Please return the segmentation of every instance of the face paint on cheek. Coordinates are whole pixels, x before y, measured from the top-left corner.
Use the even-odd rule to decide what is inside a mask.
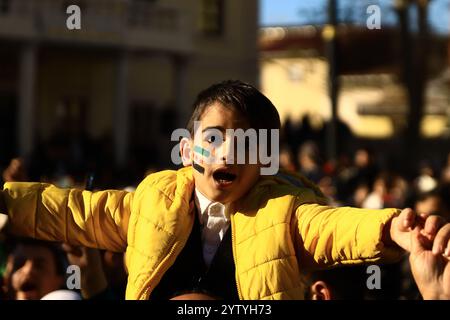
[[[194,152],[195,152],[203,157],[207,157],[206,158],[210,156],[210,152],[202,147],[196,145],[195,147],[194,145]]]
[[[193,150],[194,152],[194,158],[193,165],[194,169],[198,171],[199,173],[204,174],[205,169],[202,165],[205,163],[204,159],[209,157],[210,156],[210,152],[202,147],[195,145]]]
[[[210,151],[209,151],[202,147],[198,146],[194,146],[194,161],[202,165],[205,163],[210,163],[209,161],[211,160],[210,155],[211,155]]]
[[[204,174],[205,169],[200,165],[198,164],[194,161],[193,164],[193,168],[199,172],[200,174]]]

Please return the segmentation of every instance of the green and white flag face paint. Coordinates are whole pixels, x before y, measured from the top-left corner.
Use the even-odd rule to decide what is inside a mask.
[[[203,159],[206,158],[208,158],[210,156],[210,152],[202,147],[197,145],[195,145],[194,148],[194,161],[198,162],[199,163],[203,163]]]
[[[193,150],[194,152],[194,156],[193,165],[194,169],[203,174],[205,169],[204,168],[203,166],[202,166],[204,162],[204,158],[208,158],[210,156],[210,152],[202,147],[195,145]]]

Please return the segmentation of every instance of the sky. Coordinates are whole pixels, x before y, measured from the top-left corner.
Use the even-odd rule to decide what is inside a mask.
[[[260,0],[260,10],[259,14],[261,26],[290,25],[298,25],[323,22],[326,17],[326,9],[327,0]],[[338,18],[339,21],[346,19],[354,22],[365,23],[366,9],[369,5],[376,4],[380,6],[382,12],[381,19],[381,25],[389,25],[396,24],[397,18],[392,6],[393,0],[337,0],[339,13]],[[430,29],[434,32],[441,34],[449,34],[450,26],[450,0],[432,0],[429,5],[429,19]],[[342,8],[351,8],[351,10],[342,10]],[[414,16],[414,12],[410,13]]]

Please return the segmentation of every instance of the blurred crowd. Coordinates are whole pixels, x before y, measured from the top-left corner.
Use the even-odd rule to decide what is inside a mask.
[[[284,143],[280,150],[280,169],[299,172],[317,184],[332,206],[349,206],[370,209],[397,208],[412,208],[415,212],[443,216],[448,222],[450,218],[450,148],[439,161],[428,159],[412,159],[418,163],[416,173],[391,169],[399,166],[385,163],[382,150],[374,150],[368,147],[354,148],[355,139],[345,125],[340,123],[337,130],[340,143],[344,145],[336,161],[328,160],[324,155],[327,127],[315,131],[306,117],[300,126],[291,126],[289,122],[284,128]],[[407,256],[397,264],[381,266],[382,274],[382,287],[378,290],[367,290],[365,283],[359,279],[367,278],[366,267],[354,267],[350,270],[337,270],[320,273],[320,277],[331,283],[336,282],[338,288],[347,288],[344,292],[344,298],[350,293],[352,298],[373,299],[420,299],[420,294],[413,280]]]
[[[385,168],[380,164],[378,151],[363,147],[353,151],[343,150],[336,161],[329,161],[324,155],[325,136],[323,132],[315,132],[305,120],[296,130],[288,121],[284,128],[282,145],[280,149],[280,166],[282,170],[299,172],[318,185],[333,206],[349,206],[373,209],[392,207],[400,208],[411,207],[418,213],[438,214],[450,220],[450,153],[442,159],[442,165],[438,168],[434,167],[424,159],[413,178]],[[0,231],[0,279],[1,283],[0,299],[123,299],[127,280],[127,272],[124,266],[124,254],[21,238],[13,238]],[[2,170],[2,182],[37,180],[53,183],[61,187],[73,187],[90,189],[123,188],[133,191],[139,180],[157,169],[140,164],[139,169],[133,168],[133,179],[113,182],[114,169],[107,166],[90,175],[92,164],[99,159],[72,157],[68,145],[56,144],[42,161],[44,170],[39,171],[39,164],[17,158],[10,161]],[[382,266],[381,290],[369,290],[366,285],[366,267],[350,267],[320,272],[309,276],[310,298],[328,298],[324,293],[332,291],[334,299],[421,299],[412,277],[406,257],[397,264]],[[353,138],[348,130],[341,124],[338,128],[339,140],[351,144]],[[69,265],[79,266],[80,279],[73,278],[66,270]],[[75,163],[76,159],[84,160],[83,165]],[[0,230],[5,222],[0,221]],[[64,158],[72,158],[68,163]],[[70,171],[71,166],[78,171]]]

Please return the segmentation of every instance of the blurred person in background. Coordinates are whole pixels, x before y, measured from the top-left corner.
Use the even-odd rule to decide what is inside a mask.
[[[431,165],[426,162],[421,165],[419,175],[416,179],[414,184],[418,192],[422,193],[430,191],[434,189],[438,186],[438,183],[435,177],[433,167],[432,169]]]
[[[446,185],[446,184],[450,184],[450,151],[447,156],[447,158],[442,168],[440,179],[441,180],[441,184]]]
[[[349,185],[353,188],[362,183],[366,183],[371,186],[375,181],[378,172],[372,152],[366,148],[361,148],[356,151],[354,155],[353,166],[349,175],[348,181]]]
[[[420,213],[431,214],[435,214],[442,215],[444,208],[442,199],[440,191],[437,189],[433,189],[433,190],[419,194],[416,199],[414,207],[416,212]]]
[[[297,158],[300,169],[300,173],[307,178],[316,184],[318,183],[323,176],[323,173],[321,167],[319,150],[316,144],[312,141],[308,141],[301,145],[297,155]]]
[[[448,166],[444,168],[441,174],[441,179],[442,183],[450,183],[450,166]]]
[[[28,180],[28,176],[25,163],[23,159],[19,158],[13,158],[7,168],[2,172],[2,177],[4,182],[17,182],[24,181]]]
[[[372,190],[363,203],[361,207],[368,209],[381,209],[385,208],[385,204],[387,193],[388,195],[388,190],[390,186],[390,178],[387,173],[383,173],[378,176],[374,181]]]
[[[337,199],[337,191],[335,182],[333,177],[327,175],[320,179],[318,186],[321,191],[328,200],[328,204],[332,206],[340,206],[344,205]]]
[[[343,266],[328,270],[322,270],[306,273],[304,277],[306,291],[305,294],[306,299],[311,300],[363,300],[365,297],[365,292],[367,291],[366,282],[367,275],[366,272],[366,266]]]
[[[116,298],[123,299],[125,298],[125,294],[128,276],[128,272],[126,268],[125,259],[125,255],[122,253],[108,251],[107,250],[102,252],[102,260],[103,270],[105,274],[109,287]]]
[[[125,295],[126,278],[126,274],[123,267],[123,256],[120,254],[116,254],[108,251],[104,252],[97,249],[78,246],[74,246],[67,244],[63,244],[63,248],[67,255],[68,260],[70,264],[79,266],[81,274],[81,294],[84,300],[113,300],[124,299]]]
[[[5,271],[7,259],[6,245],[5,247],[7,237],[4,231],[7,224],[7,217],[3,216],[3,218],[0,214],[0,288],[3,288],[3,278]],[[6,299],[5,298],[5,293],[3,289],[0,289],[0,300]]]
[[[280,168],[285,170],[289,172],[295,172],[298,170],[294,158],[294,156],[289,146],[284,146],[280,148],[279,163],[280,161]]]
[[[352,196],[349,201],[349,205],[357,207],[362,208],[365,200],[366,200],[370,193],[370,189],[368,185],[364,183],[362,183],[357,186]]]
[[[5,273],[3,277],[3,292],[6,299],[15,300],[39,300],[48,294],[56,291],[65,289],[65,280],[67,261],[64,254],[56,244],[50,242],[24,238],[9,238],[6,246],[7,250],[7,261]]]
[[[411,290],[408,296],[402,295],[399,299],[450,300],[450,258],[444,256],[440,254],[436,254],[432,252],[435,237],[431,237],[425,232],[423,227],[417,226],[411,234],[411,240],[412,248],[411,252],[405,259],[405,263],[408,267],[411,273]],[[366,266],[341,266],[336,268],[327,270],[321,270],[303,273],[303,280],[305,283],[305,295],[306,299],[315,300],[359,300],[366,299],[371,296],[370,291],[367,286],[367,282],[369,275]],[[439,237],[450,231],[448,230],[443,230],[435,236]],[[386,297],[381,294],[372,297],[385,299]],[[381,279],[381,290],[385,286],[386,282]]]
[[[392,181],[391,187],[388,192],[388,196],[385,202],[385,207],[402,207],[406,206],[406,202],[409,194],[411,192],[409,188],[408,183],[404,178],[397,174],[393,176]]]
[[[97,249],[71,246],[67,244],[63,244],[62,249],[66,252],[69,263],[73,265],[79,265],[81,272],[81,292],[83,299],[113,300],[119,297],[124,297],[126,284],[126,272],[124,271],[123,254],[106,251],[103,252]],[[19,182],[24,181],[28,176],[24,160],[19,158],[11,159],[10,165],[3,171],[3,178],[5,182]],[[70,299],[72,294],[59,290],[58,293],[48,297],[45,299]]]
[[[446,183],[441,184],[440,189],[439,187],[442,204],[442,213],[441,215],[448,221],[450,221],[450,182]]]
[[[369,189],[374,183],[378,171],[373,156],[369,150],[365,148],[358,148],[353,157],[353,162],[350,156],[343,154],[340,156],[336,173],[337,177],[338,194],[340,199],[349,204],[355,203],[355,195],[358,199],[356,202],[356,207],[362,207],[362,201],[361,196],[363,195],[362,191]],[[367,197],[367,194],[364,199]]]
[[[377,176],[373,184],[373,189],[362,203],[362,207],[368,209],[379,209],[390,208],[397,204],[404,204],[404,188],[402,180],[397,181],[396,184],[397,189],[394,188],[396,179],[392,177],[390,173],[386,172],[383,172]],[[368,299],[385,300],[390,300],[397,299],[400,295],[402,283],[402,262],[380,266],[381,272],[381,280],[384,285],[381,290],[375,290],[368,292]],[[396,191],[396,195],[392,194],[394,189]]]

